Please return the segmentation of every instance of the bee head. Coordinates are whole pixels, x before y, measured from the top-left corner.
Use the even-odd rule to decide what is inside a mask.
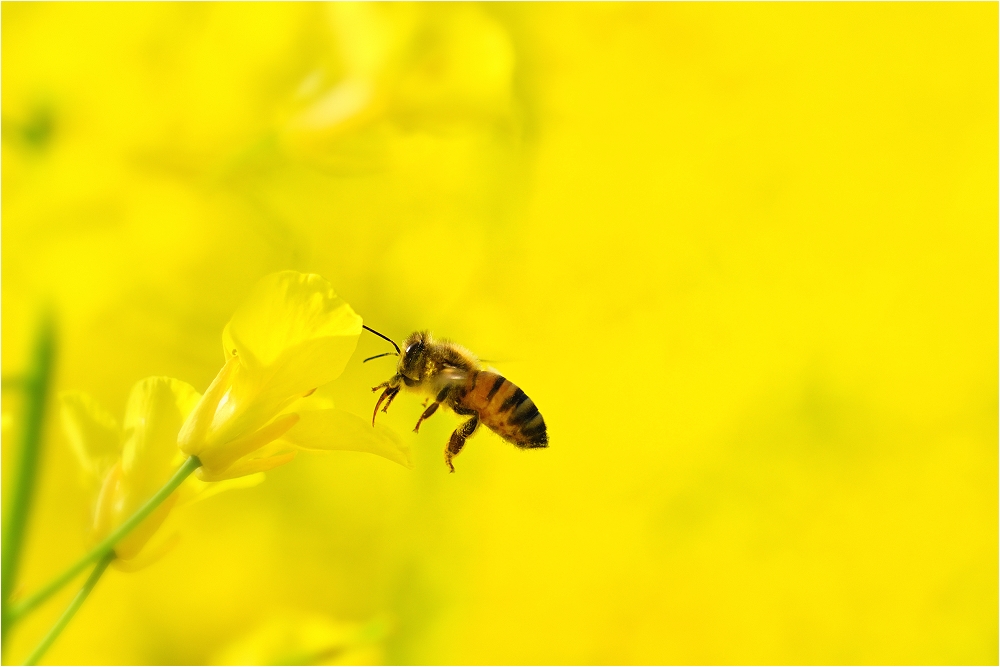
[[[417,382],[421,381],[425,371],[427,358],[426,351],[431,342],[427,331],[418,331],[410,335],[404,342],[398,366],[398,373],[408,379]]]

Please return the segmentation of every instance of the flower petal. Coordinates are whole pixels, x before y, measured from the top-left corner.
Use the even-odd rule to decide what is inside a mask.
[[[296,611],[280,611],[258,627],[229,645],[212,660],[212,664],[229,665],[267,665],[382,664],[379,646],[391,628],[387,619],[377,618],[364,625],[337,621],[332,618]]]
[[[338,409],[300,411],[300,421],[284,435],[282,439],[302,449],[319,450],[340,450],[369,452],[383,457],[409,468],[413,467],[409,447],[390,429],[381,426],[374,428],[364,419],[346,411]]]
[[[265,276],[254,288],[227,325],[222,337],[227,358],[235,351],[244,366],[255,374],[260,387],[267,387],[267,393],[280,399],[301,395],[339,376],[354,352],[361,330],[362,320],[345,301],[337,296],[329,282],[318,275],[286,271]]]
[[[256,451],[284,435],[300,419],[297,413],[287,413],[276,418],[268,424],[253,432],[227,442],[220,446],[207,450],[200,455],[202,465],[200,478],[209,481],[206,476],[211,476],[217,479],[228,478],[218,475],[240,459],[251,455]]]
[[[120,461],[109,470],[102,486],[97,502],[92,535],[95,541],[103,539],[137,509],[139,503],[147,501],[148,497],[142,499],[137,502],[134,496],[129,494]],[[115,546],[115,551],[118,557],[125,559],[135,558],[167,518],[179,497],[179,491],[173,493],[134,529]]]
[[[116,550],[117,558],[112,562],[112,566],[117,570],[130,573],[139,571],[157,562],[173,549],[180,542],[180,533],[175,531],[160,530],[142,550],[131,558],[126,559]]]
[[[252,476],[274,468],[289,462],[298,454],[293,450],[271,456],[252,459],[248,458],[240,460],[222,471],[214,472],[200,467],[195,474],[199,479],[206,482],[220,482],[246,476]]]
[[[227,394],[231,389],[231,377],[237,369],[241,368],[239,360],[234,356],[229,358],[188,416],[178,435],[177,441],[180,448],[187,455],[198,455],[205,443],[205,437],[216,417],[219,405],[223,398],[228,398]]]
[[[62,392],[59,396],[61,407],[61,421],[69,442],[83,469],[94,482],[100,483],[121,454],[121,432],[116,420],[99,405],[95,399],[82,392]]]
[[[179,497],[179,492],[174,492],[145,519],[134,529],[119,541],[115,547],[116,556],[124,560],[128,560],[136,558],[146,545],[154,536],[174,507]]]
[[[122,489],[121,491],[122,477],[121,464],[118,460],[108,471],[102,482],[96,503],[92,533],[96,540],[104,539],[117,525],[116,520],[117,513],[116,509],[121,505]]]
[[[132,389],[127,404],[123,427],[125,442],[122,453],[122,471],[127,494],[124,511],[129,512],[137,508],[158,490],[175,471],[178,434],[186,418],[198,402],[200,394],[187,383],[168,377],[151,377],[140,381]]]
[[[181,498],[178,505],[186,505],[199,502],[216,495],[227,491],[254,487],[263,482],[265,477],[262,472],[218,482],[206,482],[193,475],[187,479],[181,487]]]

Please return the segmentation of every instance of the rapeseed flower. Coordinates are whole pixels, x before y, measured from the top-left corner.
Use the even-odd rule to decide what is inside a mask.
[[[70,444],[77,456],[86,482],[99,489],[93,523],[93,538],[98,541],[106,537],[154,495],[175,473],[183,458],[176,446],[177,434],[201,395],[187,383],[169,377],[149,377],[135,384],[130,392],[122,426],[91,397],[81,392],[67,392],[61,395],[62,419]],[[171,540],[162,541],[140,562],[136,558],[157,532],[184,493],[193,495],[202,489],[187,485],[172,494],[149,516],[115,546],[116,563],[125,569],[133,569],[153,560],[170,546]]]
[[[182,451],[202,461],[197,476],[206,482],[230,479],[264,471],[292,460],[298,449],[351,449],[375,453],[409,466],[408,451],[385,432],[361,427],[361,418],[331,407],[317,407],[317,401],[302,401],[319,387],[340,376],[353,353],[362,328],[362,320],[322,276],[286,271],[265,276],[254,288],[224,329],[223,344],[226,362],[184,424],[178,442]]]
[[[209,664],[232,665],[353,665],[380,664],[384,661],[382,643],[391,626],[385,618],[375,618],[363,624],[340,621],[324,615],[285,610],[274,614],[245,634],[239,637],[216,654]]]
[[[457,6],[444,13],[420,5],[351,3],[330,3],[317,12],[318,28],[331,36],[315,49],[317,53],[291,98],[281,101],[288,117],[276,127],[282,144],[293,157],[309,161],[333,159],[339,142],[350,136],[356,140],[374,132],[393,141],[406,141],[396,125],[426,129],[475,125],[509,127],[514,123],[517,102],[514,89],[515,51],[510,35],[492,13],[475,6]]]

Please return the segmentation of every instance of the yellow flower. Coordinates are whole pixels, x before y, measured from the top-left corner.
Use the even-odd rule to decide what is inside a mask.
[[[382,644],[391,626],[387,618],[375,618],[365,624],[342,622],[326,616],[293,611],[278,611],[254,629],[238,638],[216,654],[210,664],[229,665],[352,665],[381,664],[383,660]]]
[[[338,154],[338,142],[351,133],[361,135],[373,125],[388,121],[379,136],[393,137],[396,124],[412,128],[439,128],[443,125],[510,127],[515,121],[518,92],[514,84],[516,54],[512,37],[493,13],[474,5],[459,5],[444,13],[425,6],[400,3],[331,3],[323,6],[322,20],[316,26],[318,32],[326,31],[330,38],[317,45],[317,56],[289,102],[286,121],[278,125],[279,138],[291,154],[311,161],[329,159]]]
[[[200,397],[193,387],[176,379],[164,377],[149,377],[134,385],[129,395],[122,427],[90,397],[80,392],[68,392],[61,395],[62,421],[70,443],[79,460],[86,479],[100,486],[92,534],[97,541],[104,538],[152,497],[175,473],[183,459],[176,447],[177,433]],[[115,546],[115,554],[120,561],[132,561],[152,538],[177,502],[181,492],[180,488]]]
[[[268,275],[256,285],[222,332],[226,362],[182,428],[177,444],[185,454],[197,456],[203,465],[196,473],[203,481],[215,481],[256,473],[290,461],[299,449],[352,449],[376,453],[406,465],[410,462],[405,447],[382,431],[358,429],[359,418],[337,409],[305,409],[306,403],[293,404],[341,374],[356,347],[363,321],[344,300],[337,296],[328,282],[318,275],[286,271]]]

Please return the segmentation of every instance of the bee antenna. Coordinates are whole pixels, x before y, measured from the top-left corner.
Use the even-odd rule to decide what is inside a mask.
[[[364,359],[362,363],[365,363],[374,359],[386,356],[400,356],[393,352],[388,352],[380,354]]]
[[[391,343],[395,349],[397,357],[401,352],[399,346],[390,338],[375,330],[371,328],[366,325],[362,325],[363,329],[364,329]]]

